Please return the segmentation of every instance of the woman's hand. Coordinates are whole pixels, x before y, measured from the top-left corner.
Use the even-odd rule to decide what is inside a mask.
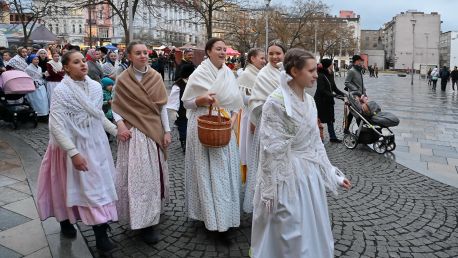
[[[163,143],[164,148],[166,148],[170,145],[171,141],[171,136],[170,132],[167,132],[164,134]]]
[[[117,122],[117,136],[118,140],[120,140],[124,142],[130,139],[131,137],[131,133],[130,131],[122,120],[121,120]]]
[[[74,168],[80,171],[88,171],[88,165],[86,159],[80,154],[76,154],[75,156],[71,157],[71,158]]]
[[[210,92],[206,94],[201,96],[197,97],[195,103],[196,101],[196,105],[200,107],[204,106],[208,106],[213,105],[216,101],[215,97],[216,93],[212,93]]]
[[[346,178],[345,178],[342,183],[341,186],[342,187],[348,190],[351,188],[351,182]]]

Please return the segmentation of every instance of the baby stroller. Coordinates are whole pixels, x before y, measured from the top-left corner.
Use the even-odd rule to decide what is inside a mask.
[[[349,129],[350,132],[344,136],[343,142],[346,147],[353,150],[359,143],[366,144],[373,144],[373,148],[377,153],[381,154],[395,150],[396,146],[394,133],[389,128],[399,125],[399,119],[394,114],[387,112],[382,112],[377,103],[371,101],[366,104],[361,104],[359,100],[360,94],[358,93],[349,93],[344,99],[345,104],[344,123],[346,123],[348,111],[355,117]]]
[[[34,127],[37,127],[38,122],[37,115],[24,96],[28,93],[35,91],[35,85],[31,77],[22,71],[12,70],[3,72],[0,76],[0,119],[13,124],[14,129],[18,128],[20,122],[33,122]]]

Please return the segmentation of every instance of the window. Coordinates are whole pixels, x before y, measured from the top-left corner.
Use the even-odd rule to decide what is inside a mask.
[[[103,18],[103,10],[99,10],[99,19],[102,20]]]
[[[99,28],[99,33],[98,33],[100,38],[108,38],[108,28]]]
[[[76,33],[76,31],[75,24],[72,24],[72,33]]]
[[[83,25],[79,24],[79,34],[80,34],[84,33],[82,31],[82,26]]]
[[[56,34],[59,34],[59,28],[57,24],[56,27]]]
[[[53,32],[53,28],[52,24],[49,24],[49,29],[52,33]]]

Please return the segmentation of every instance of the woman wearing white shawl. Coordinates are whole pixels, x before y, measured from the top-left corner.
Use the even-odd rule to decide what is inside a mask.
[[[62,80],[65,73],[63,69],[63,66],[59,59],[60,59],[60,56],[58,52],[54,52],[52,55],[52,60],[50,60],[47,64],[47,72],[45,73],[47,81],[47,90],[49,102],[51,103],[51,100],[54,89]]]
[[[49,113],[49,103],[47,94],[46,89],[45,82],[43,79],[43,74],[41,69],[38,65],[39,61],[39,57],[35,54],[31,54],[27,60],[30,64],[28,66],[25,71],[34,81],[36,89],[34,92],[29,93],[26,95],[27,99],[38,116],[47,116]]]
[[[38,179],[38,210],[42,221],[54,215],[61,225],[61,231],[64,236],[73,238],[78,235],[73,225],[79,218],[86,225],[92,225],[95,235],[96,247],[103,252],[111,250],[115,247],[109,240],[106,232],[109,227],[107,223],[118,219],[115,202],[118,200],[114,183],[115,169],[111,151],[105,131],[117,136],[116,126],[107,119],[102,110],[103,98],[101,85],[87,76],[87,65],[81,53],[75,51],[71,51],[63,56],[62,61],[67,74],[62,81],[56,88],[53,96],[49,121],[50,139],[47,150],[42,162]]]
[[[245,187],[244,204],[244,211],[250,213],[253,209],[253,199],[259,155],[259,131],[255,129],[259,126],[262,113],[262,107],[267,98],[279,85],[280,71],[282,67],[282,63],[286,50],[279,41],[272,41],[268,49],[268,64],[262,69],[261,69],[256,78],[254,87],[249,102],[249,119],[251,123],[250,127],[254,129],[254,130],[253,141],[249,150],[248,161],[248,170],[247,179]]]
[[[313,55],[301,49],[291,49],[285,56],[284,66],[286,71],[281,71],[281,80],[279,88],[270,95],[263,106],[263,113],[260,126],[261,142],[260,163],[255,193],[251,244],[254,258],[275,258],[279,257],[288,258],[332,258],[334,246],[328,211],[325,187],[336,194],[338,185],[349,189],[351,184],[338,169],[331,164],[321,141],[317,124],[317,112],[313,97],[305,93],[305,88],[311,88],[317,78],[317,65]]]
[[[247,65],[237,80],[244,100],[244,107],[239,115],[239,145],[241,165],[242,175],[242,182],[245,184],[247,172],[247,163],[250,147],[251,149],[253,135],[251,132],[250,127],[248,107],[248,102],[251,95],[251,92],[260,69],[265,65],[265,54],[261,49],[255,48],[249,51],[247,57]],[[252,210],[252,203],[247,204],[245,208],[245,201],[243,205],[243,210],[250,213]]]
[[[208,148],[203,146],[198,139],[197,126],[197,117],[208,113],[208,106],[213,104],[221,108],[226,115],[232,111],[238,111],[244,104],[234,75],[224,63],[226,55],[226,45],[222,39],[212,38],[207,42],[205,50],[209,58],[203,61],[190,77],[182,97],[184,106],[187,110],[188,122],[185,162],[186,209],[189,217],[204,222],[207,229],[211,231],[225,232],[231,227],[238,227],[240,223],[240,193],[241,187],[239,154],[237,147],[235,135],[232,134],[231,141],[227,146],[220,148]],[[231,121],[235,121],[236,114],[234,114]]]
[[[16,55],[11,59],[10,60],[8,64],[7,69],[12,69],[21,71],[25,71],[28,65],[26,60],[27,56],[27,49],[22,47],[21,47],[17,49],[17,55]]]

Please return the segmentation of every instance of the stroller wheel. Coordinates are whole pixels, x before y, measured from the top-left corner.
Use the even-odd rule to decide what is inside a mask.
[[[345,134],[343,140],[344,145],[349,149],[353,149],[356,148],[357,144],[357,139],[355,135],[351,133],[347,134]]]
[[[394,141],[392,141],[388,143],[386,147],[386,150],[389,152],[394,151],[396,149],[396,145]]]
[[[373,147],[374,151],[375,151],[379,154],[384,154],[387,150],[387,146],[384,142],[379,140],[380,141],[376,141],[373,145]]]

